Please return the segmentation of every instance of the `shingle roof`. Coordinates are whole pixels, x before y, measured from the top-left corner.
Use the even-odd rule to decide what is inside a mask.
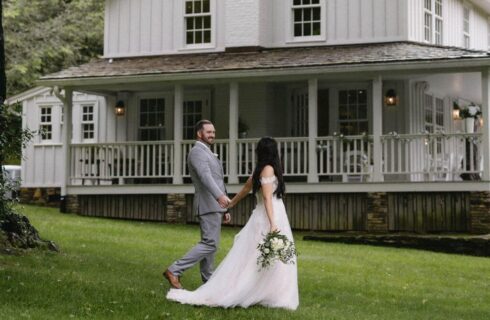
[[[489,52],[468,50],[452,47],[442,47],[409,42],[394,42],[390,43],[366,44],[349,45],[263,49],[251,52],[228,52],[172,55],[126,58],[100,59],[75,67],[70,68],[42,77],[41,80],[55,80],[94,77],[109,77],[166,74],[193,73],[219,71],[256,70],[265,70],[279,68],[311,67],[379,63],[429,61],[480,58],[490,58]]]

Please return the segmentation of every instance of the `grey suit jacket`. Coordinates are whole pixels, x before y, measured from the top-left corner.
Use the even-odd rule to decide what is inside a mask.
[[[198,215],[202,215],[213,212],[226,212],[227,210],[220,207],[217,200],[221,195],[226,194],[226,190],[224,180],[224,175],[221,162],[207,146],[197,141],[194,146],[188,154],[187,162],[189,170],[195,189],[194,202],[193,204],[195,213]]]

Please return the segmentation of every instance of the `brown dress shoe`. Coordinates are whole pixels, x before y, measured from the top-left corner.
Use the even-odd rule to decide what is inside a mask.
[[[178,289],[182,289],[182,286],[180,282],[178,277],[176,276],[171,272],[167,269],[163,274],[163,275],[169,282],[172,288]]]

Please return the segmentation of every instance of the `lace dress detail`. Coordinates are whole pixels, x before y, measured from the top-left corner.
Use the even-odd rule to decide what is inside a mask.
[[[278,261],[269,268],[260,270],[257,264],[257,260],[259,253],[257,246],[269,231],[270,226],[261,192],[257,192],[257,205],[247,223],[235,237],[233,246],[211,277],[206,283],[194,291],[171,289],[167,294],[167,299],[177,301],[184,304],[203,305],[228,308],[237,306],[244,307],[258,304],[270,307],[275,307],[295,310],[299,304],[297,276],[297,264],[284,264]],[[273,195],[272,200],[275,222],[278,227],[289,239],[293,240],[292,234],[283,201]],[[278,177],[272,176],[260,178],[261,185],[273,183],[276,190]]]

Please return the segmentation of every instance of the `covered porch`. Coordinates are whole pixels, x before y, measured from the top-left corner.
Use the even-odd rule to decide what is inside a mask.
[[[216,124],[218,138],[212,149],[223,163],[225,176],[232,192],[251,174],[255,157],[255,144],[262,135],[277,137],[289,191],[299,193],[393,191],[490,191],[490,166],[489,75],[490,59],[487,53],[451,48],[442,48],[406,43],[298,49],[294,48],[241,53],[232,52],[210,55],[202,54],[160,58],[156,57],[102,61],[45,77],[40,83],[64,88],[65,117],[72,117],[72,91],[79,91],[104,95],[109,108],[119,105],[125,109],[125,115],[105,119],[106,135],[92,140],[74,139],[72,123],[68,122],[63,127],[64,181],[61,194],[134,193],[193,193],[186,166],[186,156],[193,144],[193,124],[201,118],[208,118]],[[477,121],[476,131],[467,131],[461,119],[453,118],[454,104],[460,102],[463,107],[471,101],[480,105],[483,121]],[[384,100],[390,91],[396,91],[394,106]]]

